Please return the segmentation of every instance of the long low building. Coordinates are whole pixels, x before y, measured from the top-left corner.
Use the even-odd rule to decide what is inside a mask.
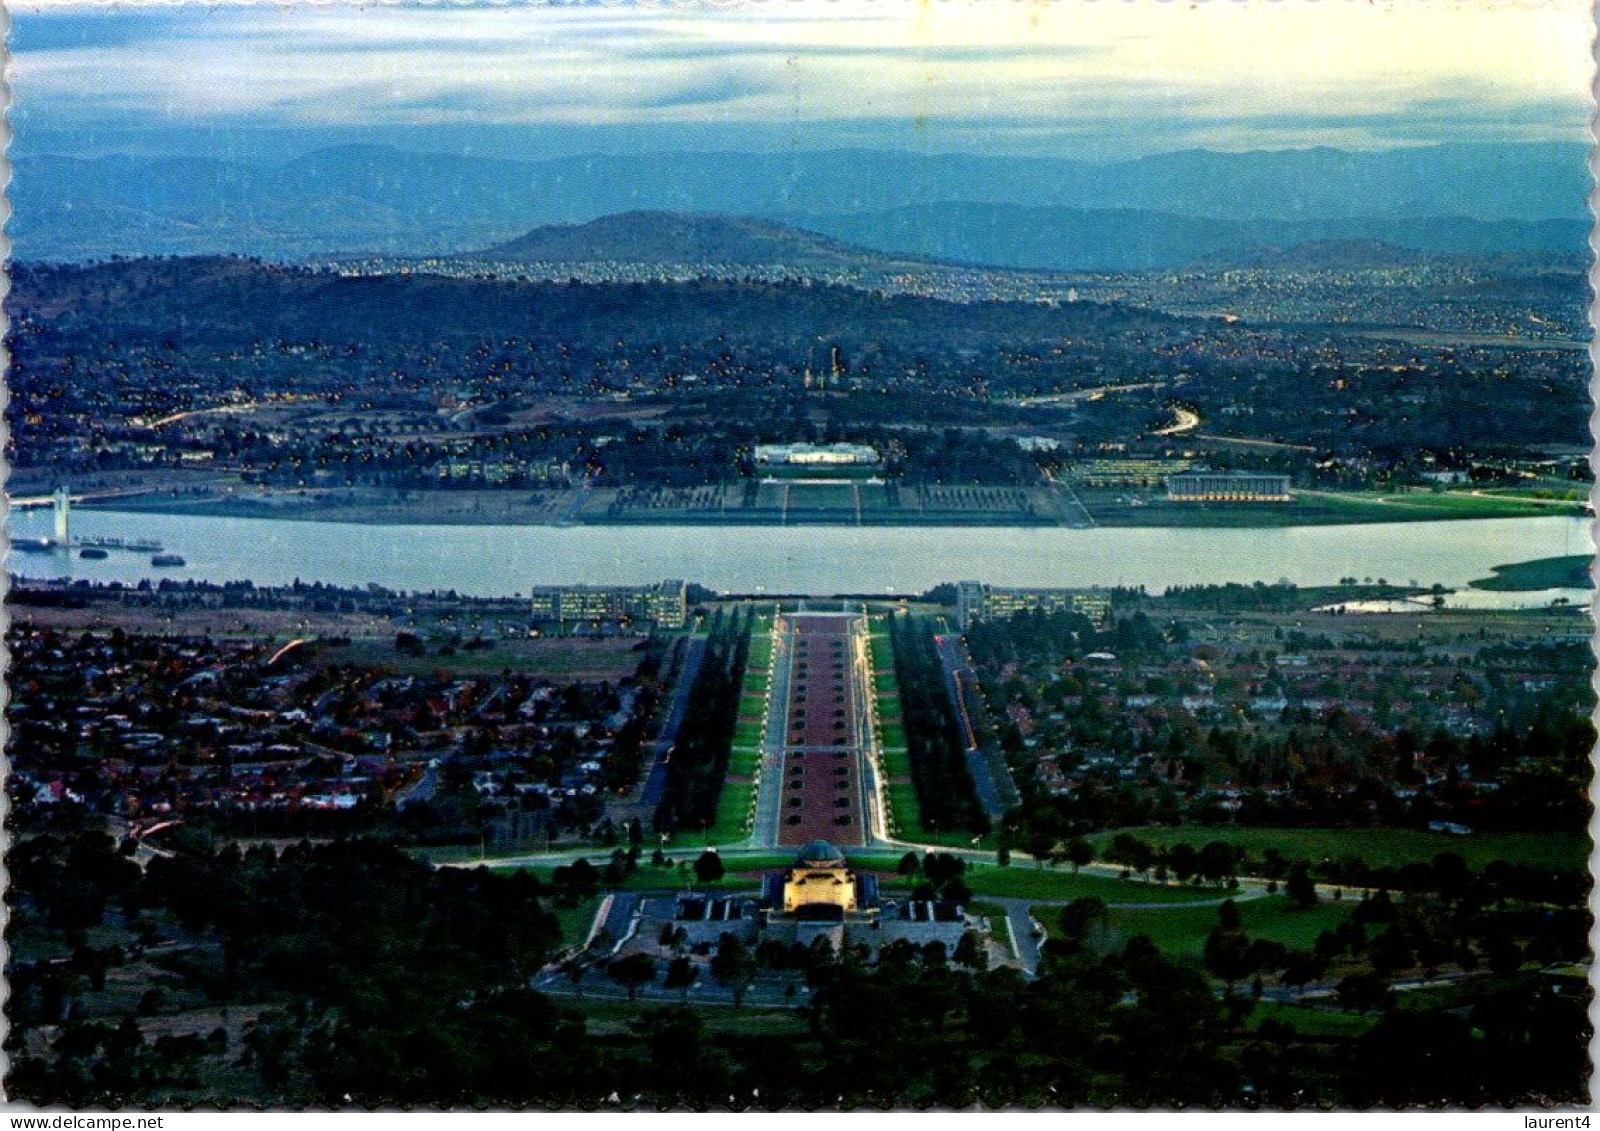
[[[1167,491],[1169,500],[1189,502],[1286,502],[1292,500],[1288,475],[1228,472],[1190,472],[1167,477]]]
[[[964,630],[974,620],[1008,617],[1022,611],[1060,612],[1069,611],[1083,615],[1096,624],[1104,624],[1109,617],[1111,606],[1110,594],[1100,589],[1040,588],[1019,588],[997,587],[976,581],[957,582],[957,606],[958,622]]]
[[[757,445],[753,451],[756,464],[764,467],[783,466],[814,468],[832,468],[856,466],[875,466],[882,462],[876,450],[867,445],[847,443],[820,445],[805,443]]]
[[[531,596],[531,616],[536,623],[567,625],[590,624],[609,624],[626,625],[647,623],[666,628],[683,628],[687,622],[687,586],[683,580],[669,580],[646,586],[595,586],[583,585],[534,587]]]

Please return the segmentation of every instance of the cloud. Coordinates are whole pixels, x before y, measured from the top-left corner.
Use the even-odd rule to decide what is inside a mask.
[[[1168,133],[1172,144],[1306,144],[1333,136],[1355,144],[1394,144],[1482,129],[1501,137],[1580,136],[1588,117],[1587,12],[1576,0],[1531,5],[1322,3],[1236,4],[1014,3],[867,4],[853,0],[787,0],[782,4],[419,8],[399,5],[100,9],[52,5],[15,10],[13,79],[20,122],[360,128],[448,123],[583,127],[814,127],[844,134],[898,120],[960,143],[1021,144]]]

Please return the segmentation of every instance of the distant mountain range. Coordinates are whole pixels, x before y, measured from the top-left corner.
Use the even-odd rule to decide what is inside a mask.
[[[582,224],[607,215],[645,211],[739,215],[778,221],[879,252],[1033,268],[1129,269],[1178,266],[1231,249],[1330,240],[1372,240],[1440,254],[1566,250],[1583,253],[1589,228],[1587,153],[1581,144],[1442,145],[1376,153],[1319,149],[1229,154],[1192,150],[1112,163],[855,150],[773,154],[632,154],[528,162],[350,146],[321,150],[284,164],[254,164],[197,158],[18,156],[14,161],[12,234],[16,256],[33,260],[227,252],[300,260],[342,251],[403,255],[451,254],[512,241],[535,225]],[[831,255],[819,239],[804,255]]]
[[[1439,255],[1480,255],[1514,253],[1580,252],[1586,247],[1589,220],[1492,221],[1445,215],[1406,218],[1364,217],[1305,220],[1202,218],[1148,210],[1099,210],[942,202],[880,212],[831,214],[796,219],[813,229],[881,251],[1020,268],[1069,268],[1089,270],[1133,270],[1181,267],[1199,261],[1252,263],[1260,257],[1253,249],[1310,246],[1332,252],[1351,244],[1373,244]]]

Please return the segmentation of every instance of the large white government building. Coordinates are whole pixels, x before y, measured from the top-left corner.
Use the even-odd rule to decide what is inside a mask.
[[[1229,472],[1188,472],[1169,476],[1167,480],[1167,492],[1169,500],[1185,502],[1287,502],[1292,500],[1288,475]]]

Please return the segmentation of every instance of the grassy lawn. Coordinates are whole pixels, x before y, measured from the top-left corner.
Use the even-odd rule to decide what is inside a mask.
[[[715,822],[711,831],[715,839],[712,843],[726,843],[742,840],[746,834],[754,788],[751,783],[726,783],[723,788],[718,804]]]
[[[733,740],[734,747],[758,747],[762,741],[763,727],[760,722],[751,722],[740,720],[736,724]]]
[[[897,722],[889,722],[880,720],[880,734],[882,745],[886,747],[897,748],[905,748],[907,744],[907,736],[904,726]]]
[[[1469,583],[1472,588],[1495,591],[1534,591],[1555,588],[1588,588],[1592,586],[1589,574],[1591,559],[1588,555],[1572,555],[1548,558],[1492,567],[1493,577],[1473,581]]]
[[[763,633],[753,633],[751,637],[747,662],[747,668],[766,669],[770,667],[771,663],[773,648],[771,637]]]
[[[1186,841],[1197,848],[1210,841],[1221,841],[1242,847],[1257,861],[1265,849],[1272,846],[1289,859],[1306,859],[1313,863],[1357,855],[1372,867],[1431,861],[1439,852],[1455,852],[1476,870],[1497,859],[1508,863],[1579,869],[1586,865],[1590,852],[1588,837],[1582,833],[1479,832],[1464,836],[1400,829],[1209,828],[1192,826],[1122,829],[1158,847]],[[1098,849],[1110,844],[1113,833],[1102,833],[1093,838]]]
[[[649,864],[647,856],[640,869],[621,883],[609,884],[601,880],[598,885],[600,891],[682,890],[687,885],[698,891],[736,892],[755,891],[759,886],[759,880],[731,873],[712,883],[702,883],[695,879],[691,870],[680,871],[674,866],[657,868]],[[692,862],[700,846],[691,842],[691,838],[681,834],[668,852],[677,861]],[[543,882],[550,882],[554,867],[509,865],[494,865],[490,870],[498,872],[526,871]],[[589,860],[597,869],[604,869],[609,853],[598,851]]]
[[[1118,502],[1111,492],[1086,492],[1081,495],[1085,507],[1101,525],[1147,527],[1274,527],[1540,516],[1581,513],[1580,506],[1503,497],[1480,496],[1464,493],[1435,493],[1430,491],[1396,494],[1295,490],[1292,502],[1267,504],[1221,504],[1175,503],[1151,495],[1137,507]]]
[[[885,775],[890,778],[899,777],[911,778],[911,769],[907,747],[903,746],[884,745],[880,750]]]
[[[1173,957],[1199,958],[1202,954],[1206,938],[1219,922],[1220,909],[1216,907],[1176,907],[1151,909],[1111,909],[1110,919],[1115,935],[1113,945],[1117,945],[1138,934],[1148,935],[1162,951]],[[1252,937],[1274,940],[1292,948],[1309,949],[1322,930],[1335,928],[1354,911],[1354,901],[1333,902],[1325,900],[1305,911],[1295,911],[1284,897],[1269,897],[1240,902],[1238,906],[1244,930]]]
[[[891,639],[887,633],[873,633],[870,637],[871,657],[874,673],[880,675],[884,674],[893,675],[894,670],[893,651]]]
[[[597,898],[583,900],[571,907],[564,907],[552,902],[547,905],[560,924],[562,945],[578,945],[584,942],[593,925],[601,900]]]
[[[890,811],[893,815],[898,836],[902,838],[916,840],[921,836],[920,808],[914,788],[910,783],[885,784],[884,791]]]
[[[457,649],[451,656],[438,655],[438,641],[423,633],[428,655],[418,657],[396,652],[392,640],[357,639],[342,647],[319,649],[317,655],[321,662],[385,669],[404,675],[428,676],[440,671],[456,677],[495,676],[505,670],[570,679],[619,680],[635,673],[641,655],[633,650],[636,641],[629,639],[552,638],[517,640],[494,640],[491,647],[479,650]]]
[[[751,1007],[736,1009],[730,1008],[696,1008],[696,1015],[708,1034],[731,1037],[779,1036],[803,1039],[810,1033],[805,1013],[797,1009],[766,1009]],[[599,1036],[633,1036],[629,1023],[649,1014],[668,1007],[663,1003],[642,1001],[635,1003],[594,999],[579,1000],[565,995],[561,1000],[562,1007],[576,1010],[583,1014],[588,1034]],[[658,983],[664,972],[663,967],[657,970]]]
[[[1384,494],[1372,492],[1318,492],[1296,492],[1302,498],[1312,500],[1321,506],[1346,513],[1351,521],[1409,521],[1435,519],[1472,518],[1528,517],[1563,513],[1562,507],[1511,498],[1482,496],[1459,492],[1412,492],[1397,494]],[[1573,504],[1572,511],[1577,514],[1578,504]]]
[[[736,746],[731,750],[727,771],[731,776],[748,777],[753,776],[760,762],[761,754],[759,747],[742,747]]]
[[[963,879],[976,894],[1044,900],[1068,900],[1095,895],[1109,903],[1164,903],[1181,904],[1220,898],[1216,891],[1188,888],[1169,888],[1147,883],[1096,875],[1074,874],[1069,870],[1039,869],[1030,865],[1002,868],[996,865],[970,863]]]
[[[1257,1028],[1266,1020],[1276,1020],[1289,1024],[1306,1037],[1356,1037],[1362,1035],[1379,1020],[1376,1014],[1363,1016],[1358,1014],[1279,1002],[1259,1001],[1251,1013],[1247,1024],[1252,1028]]]

